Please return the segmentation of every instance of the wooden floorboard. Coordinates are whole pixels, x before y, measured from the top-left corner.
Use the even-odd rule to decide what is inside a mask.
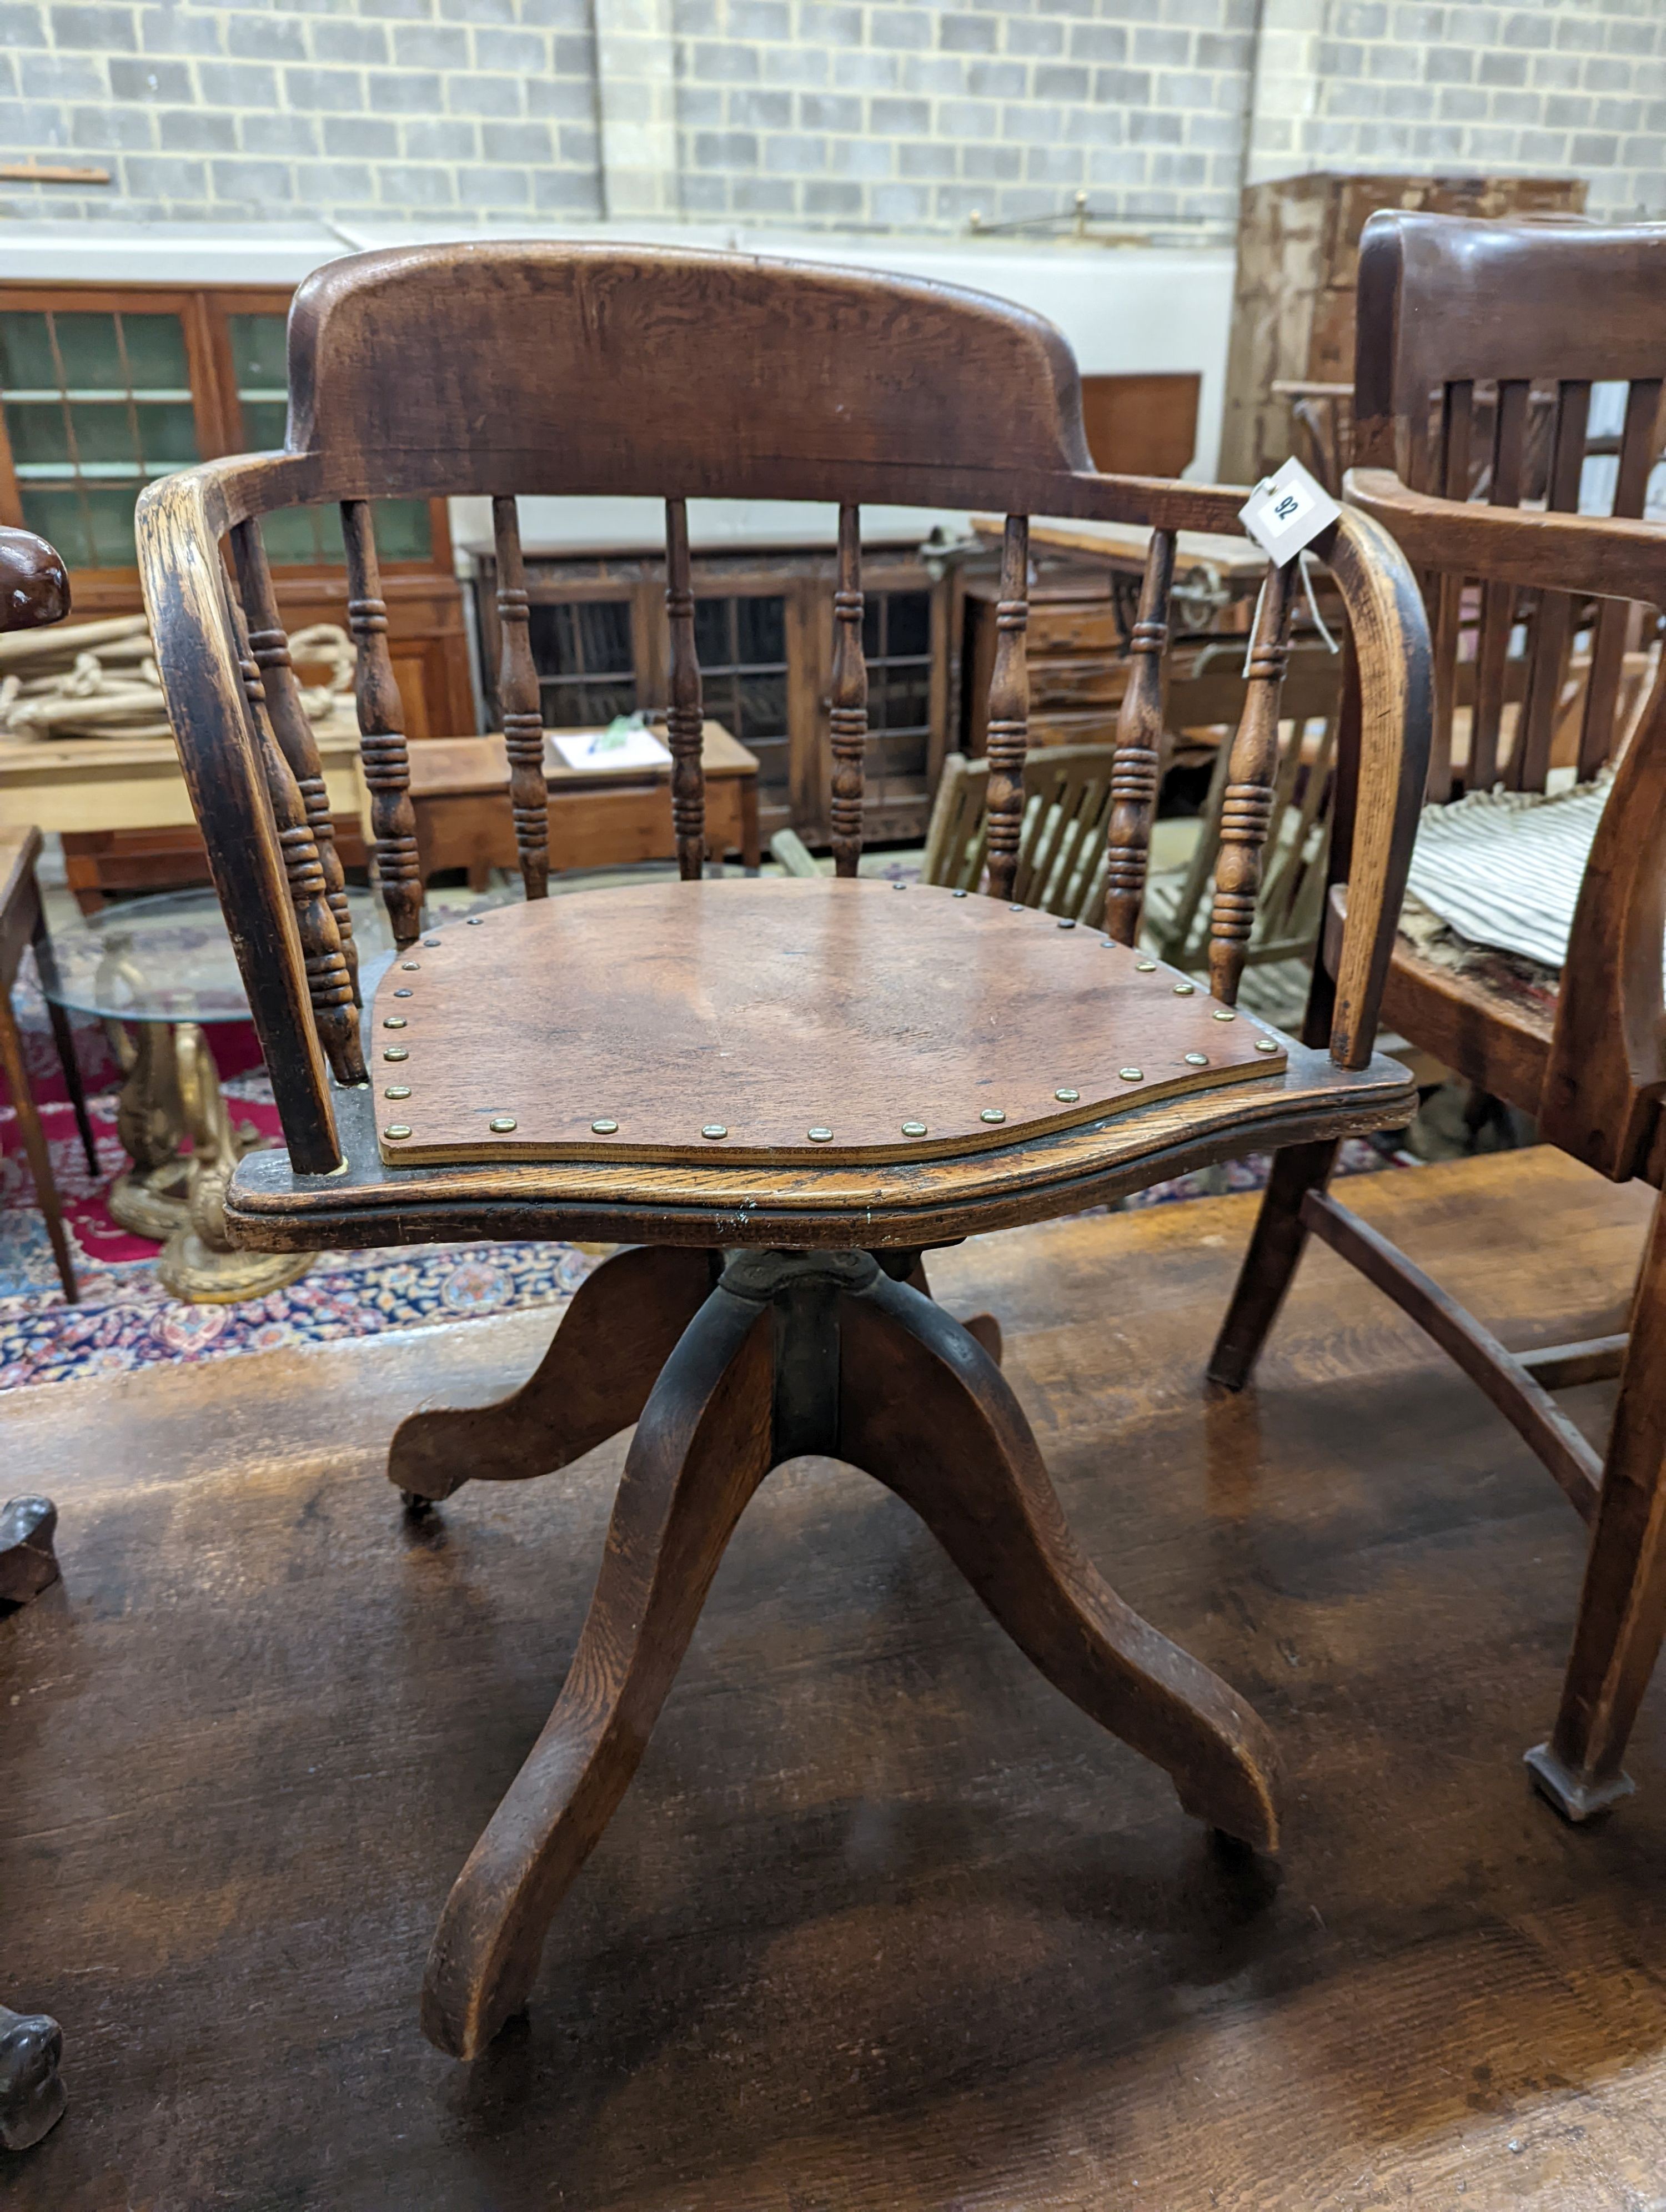
[[[1580,1571],[1578,1520],[1504,1423],[1384,1301],[1327,1251],[1309,1254],[1254,1392],[1212,1402],[1201,1375],[1252,1212],[1231,1198],[983,1238],[933,1262],[939,1295],[1002,1318],[1012,1375],[1085,1546],[1124,1596],[1230,1677],[1276,1730],[1285,1765],[1286,1850],[1277,1868],[1219,1858],[1162,1778],[1049,1691],[1004,1640],[903,1505],[848,1469],[803,1461],[772,1480],[745,1517],[635,1784],[558,1920],[528,2022],[468,2070],[421,2040],[416,2001],[429,1936],[448,1884],[553,1700],[589,1594],[621,1445],[535,1485],[460,1492],[425,1530],[406,1528],[380,1468],[392,1425],[416,1404],[488,1399],[532,1366],[550,1325],[541,1315],[43,1388],[0,1401],[3,1494],[44,1488],[58,1500],[64,1584],[0,1626],[0,2001],[51,2008],[64,2024],[70,2115],[42,2147],[0,2166],[0,2198],[20,2212],[526,2212],[1280,2211],[1411,2205],[1639,2212],[1666,2188],[1666,1702],[1650,1696],[1630,1761],[1639,1794],[1604,1825],[1576,1834],[1529,1796],[1519,1757],[1551,1720]],[[1353,1182],[1347,1195],[1516,1348],[1620,1328],[1648,1199],[1535,1152]],[[1612,1384],[1562,1399],[1599,1437]]]

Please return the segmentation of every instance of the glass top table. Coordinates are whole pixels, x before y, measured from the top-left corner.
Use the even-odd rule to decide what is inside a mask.
[[[309,1266],[312,1255],[234,1248],[224,1220],[224,1193],[238,1157],[261,1139],[255,1125],[233,1120],[204,1030],[249,1019],[248,1004],[216,894],[207,888],[129,900],[55,930],[37,952],[41,986],[48,999],[67,1010],[106,1022],[124,1071],[116,1128],[131,1164],[111,1188],[106,1203],[119,1225],[162,1245],[156,1264],[160,1281],[174,1297],[197,1303],[228,1303],[260,1297],[284,1288]],[[395,950],[385,908],[379,895],[362,890],[347,894],[366,999]]]
[[[250,1010],[216,892],[205,888],[127,901],[54,931],[40,959],[41,987],[48,999],[69,1010],[119,1022],[210,1024],[246,1020]],[[394,949],[384,902],[371,890],[349,890],[348,898],[362,972]]]

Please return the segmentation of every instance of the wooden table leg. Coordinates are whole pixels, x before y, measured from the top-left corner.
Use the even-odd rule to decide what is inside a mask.
[[[66,1302],[78,1304],[79,1293],[48,1149],[30,1085],[21,1040],[9,999],[0,992],[0,1061],[8,1082],[34,1184],[36,1198],[44,1217]]]

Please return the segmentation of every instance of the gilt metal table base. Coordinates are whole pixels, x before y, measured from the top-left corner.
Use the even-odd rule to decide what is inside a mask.
[[[131,1232],[164,1243],[157,1270],[165,1287],[175,1297],[191,1303],[233,1303],[255,1298],[287,1286],[307,1271],[311,1255],[258,1253],[233,1248],[225,1227],[223,1195],[239,1157],[261,1141],[252,1127],[236,1128],[226,1107],[205,1033],[196,1024],[137,1023],[135,1037],[116,1023],[107,1024],[126,1076],[118,1105],[118,1134],[133,1164],[116,1181],[109,1201],[112,1217]]]

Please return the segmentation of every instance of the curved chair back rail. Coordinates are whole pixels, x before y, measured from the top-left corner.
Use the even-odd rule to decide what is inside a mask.
[[[1373,216],[1362,235],[1356,341],[1355,457],[1359,471],[1389,471],[1410,491],[1502,509],[1573,514],[1601,496],[1614,518],[1642,517],[1651,472],[1658,459],[1666,339],[1661,319],[1666,224],[1617,228],[1503,223],[1400,211]],[[1579,772],[1587,778],[1615,753],[1627,633],[1637,626],[1625,599],[1658,604],[1659,533],[1515,538],[1525,566],[1495,557],[1462,525],[1462,534],[1427,564],[1438,682],[1432,798],[1448,795],[1454,709],[1471,708],[1468,787],[1486,788],[1499,775],[1514,789],[1543,789],[1577,629],[1592,629],[1580,706]],[[1591,434],[1593,386],[1626,386],[1617,428]],[[1585,464],[1595,457],[1613,462],[1611,485],[1602,488]],[[1518,705],[1514,745],[1506,746],[1502,723],[1507,705]],[[1602,596],[1592,626],[1576,594]],[[1511,641],[1526,628],[1527,653],[1514,658]],[[1478,574],[1486,580],[1478,599],[1463,584]]]
[[[1666,379],[1666,224],[1608,231],[1390,213],[1371,217],[1362,241],[1356,380],[1361,465],[1347,477],[1349,499],[1390,529],[1424,578],[1433,620],[1436,685],[1434,798],[1444,797],[1454,708],[1466,664],[1473,670],[1470,788],[1486,787],[1499,772],[1517,788],[1542,789],[1576,639],[1588,636],[1578,767],[1583,779],[1621,755],[1582,884],[1537,1107],[1541,1135],[1608,1176],[1660,1175],[1658,1102],[1666,1082],[1661,943],[1666,923],[1666,664],[1635,717],[1621,714],[1627,635],[1666,608],[1666,527],[1641,520],[1649,477],[1660,453],[1663,380]],[[1578,514],[1592,384],[1625,381],[1624,428],[1608,444],[1616,460],[1612,516]],[[1549,385],[1554,399],[1547,508],[1520,510],[1520,441],[1529,391]],[[1469,483],[1474,386],[1496,385],[1487,501],[1444,495]],[[1500,761],[1499,741],[1512,666],[1523,677],[1513,749]],[[1526,629],[1525,663],[1508,661],[1511,635]]]
[[[672,808],[683,875],[697,875],[704,855],[700,686],[687,559],[690,496],[826,501],[839,511],[831,811],[837,872],[854,875],[859,854],[866,678],[861,659],[860,504],[878,501],[1006,513],[998,645],[989,698],[988,890],[1008,898],[1018,865],[1026,743],[1027,522],[1032,514],[1148,525],[1153,529],[1113,774],[1107,928],[1133,941],[1153,807],[1174,532],[1237,532],[1238,490],[1095,473],[1084,441],[1076,363],[1060,333],[1025,310],[970,292],[853,271],[707,253],[538,243],[401,248],[334,262],[301,287],[289,320],[290,408],[285,451],[204,465],[153,485],[139,503],[140,564],[170,714],[298,1173],[328,1174],[341,1164],[329,1081],[362,1082],[351,948],[318,773],[271,601],[258,518],[293,504],[341,503],[358,669],[356,693],[378,864],[397,941],[416,935],[421,907],[405,755],[368,502],[384,497],[484,495],[493,498],[503,635],[502,695],[519,850],[529,897],[546,890],[543,746],[514,502],[517,494],[650,494],[666,499]],[[1354,673],[1347,831],[1332,867],[1348,879],[1347,923],[1328,1024],[1332,1059],[1347,1069],[1368,1064],[1426,767],[1432,701],[1426,630],[1414,577],[1385,531],[1348,512],[1320,545],[1347,607]],[[1291,576],[1274,574],[1260,610],[1243,718],[1231,752],[1208,957],[1214,991],[1231,1000],[1248,946],[1274,791]]]

